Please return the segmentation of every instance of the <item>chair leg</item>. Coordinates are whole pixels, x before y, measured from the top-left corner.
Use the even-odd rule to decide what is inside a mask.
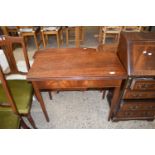
[[[21,117],[20,124],[20,126],[24,128],[25,129],[29,129],[31,128],[27,126],[27,125]]]
[[[44,36],[44,34],[45,33],[41,32],[43,44],[44,48],[46,48],[46,44]]]
[[[59,33],[57,33],[56,36],[58,48],[60,47],[60,44]]]
[[[80,29],[80,40],[83,45],[84,39],[84,28],[82,26]]]
[[[52,92],[51,91],[47,92],[49,93],[49,97],[51,101],[53,99],[52,94]]]
[[[102,43],[105,44],[106,37],[106,33],[104,31],[103,35],[103,39]]]
[[[66,28],[66,45],[68,48],[68,39],[69,35],[68,28]]]
[[[102,99],[106,98],[105,97],[105,95],[106,91],[104,90],[103,89],[102,95]]]
[[[39,47],[36,34],[34,34],[34,39],[37,49],[38,51],[39,49]]]
[[[63,45],[63,30],[60,30],[60,37],[61,45]]]
[[[33,119],[31,115],[32,114],[28,114],[28,116],[27,117],[30,123],[34,129],[38,129],[37,128]]]

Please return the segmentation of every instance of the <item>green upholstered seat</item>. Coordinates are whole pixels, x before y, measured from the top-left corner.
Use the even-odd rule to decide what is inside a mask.
[[[30,106],[32,99],[33,92],[32,85],[25,80],[8,80],[7,82],[11,91],[13,97],[17,107],[19,113],[22,114],[27,114],[29,111],[31,106]],[[7,99],[6,95],[2,87],[2,84],[0,84],[0,103],[4,103],[8,102]],[[3,108],[3,111],[6,110],[7,112],[10,108],[11,111],[11,108],[9,107],[5,107],[4,109],[4,107],[0,107],[0,112],[2,109]]]
[[[18,116],[16,115],[11,111],[0,111],[0,129],[15,129],[20,127],[20,120]]]

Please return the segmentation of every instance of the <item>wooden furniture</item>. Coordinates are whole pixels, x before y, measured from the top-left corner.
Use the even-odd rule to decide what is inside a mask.
[[[74,41],[76,46],[76,47],[80,47],[80,42],[83,42],[84,40],[84,27],[80,26],[67,26],[65,27],[66,37],[66,44],[67,48],[70,41]]]
[[[141,26],[124,26],[123,29],[123,31],[128,32],[138,32],[142,31],[143,27]]]
[[[103,44],[107,43],[106,42],[106,38],[110,36],[110,37],[114,37],[116,43],[117,42],[119,41],[120,33],[122,29],[122,26],[102,26],[100,27],[99,38],[99,42]]]
[[[15,26],[6,26],[7,33],[11,36],[18,36],[18,28]]]
[[[13,97],[11,93],[12,93],[11,90],[13,89],[9,89],[9,85],[5,78],[0,64],[0,129],[14,129],[22,127],[25,128],[29,128],[25,123],[24,121],[20,115],[18,111],[17,107],[15,103],[15,99],[18,99]],[[4,96],[2,95],[5,95],[5,99],[6,98],[8,99],[4,101]],[[11,109],[13,110],[10,110]]]
[[[24,37],[25,41],[28,41],[26,39],[28,38],[26,37],[33,36],[34,38],[34,39],[37,50],[39,50],[39,47],[40,43],[38,43],[37,36],[39,33],[40,35],[40,27],[36,26],[17,26],[19,35],[23,37]]]
[[[46,119],[49,120],[48,115],[45,108],[44,102],[40,93],[40,90],[78,90],[95,89],[112,88],[114,89],[114,93],[112,101],[108,121],[112,117],[115,110],[115,106],[117,102],[119,94],[120,87],[122,79],[126,78],[126,73],[119,60],[116,54],[111,52],[106,53],[102,52],[98,52],[94,49],[88,48],[89,49],[77,48],[71,48],[63,49],[47,49],[36,52],[34,62],[31,68],[28,73],[27,78],[28,81],[31,81],[34,88],[37,93],[35,94],[40,102],[45,115]]]
[[[148,33],[140,32],[131,33],[127,32],[128,33],[123,33],[121,34],[120,43],[118,49],[118,55],[128,74],[128,78],[123,83],[121,91],[121,95],[119,103],[117,106],[117,112],[113,119],[116,120],[121,120],[140,119],[153,120],[155,117],[155,33],[149,32]]]
[[[61,43],[63,43],[62,28],[63,27],[57,26],[45,26],[41,28],[42,39],[43,41],[44,48],[45,48],[48,41],[48,35],[56,35],[57,45],[59,49]]]
[[[19,71],[17,66],[13,51],[13,45],[16,44],[20,44],[22,47],[22,51],[24,56],[25,64],[26,62],[27,71],[29,70],[30,66],[26,49],[23,38],[21,37],[2,36],[0,42],[0,46],[3,50],[6,57],[8,61],[9,68],[9,72],[5,73],[5,75],[7,79],[8,86],[11,92],[10,94],[12,94],[13,101],[10,101],[11,100],[7,97],[9,96],[5,96],[5,93],[1,86],[0,91],[0,102],[3,103],[7,103],[8,99],[10,104],[12,104],[12,102],[14,102],[20,115],[25,117],[26,116],[29,121],[34,128],[36,128],[36,126],[31,115],[30,110],[31,112],[31,108],[33,93],[33,88],[31,84],[27,82],[24,78],[22,79],[20,79],[16,78],[16,75],[25,75],[28,73]],[[15,108],[12,109],[15,111]],[[13,75],[14,77],[14,78],[12,77]],[[13,79],[11,80],[8,79]]]

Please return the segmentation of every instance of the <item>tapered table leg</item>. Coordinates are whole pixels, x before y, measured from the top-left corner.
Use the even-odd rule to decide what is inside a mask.
[[[42,109],[44,114],[47,121],[48,123],[49,121],[48,113],[47,113],[45,105],[42,97],[39,89],[36,83],[37,82],[32,82],[33,87],[35,92],[36,97],[38,100]]]

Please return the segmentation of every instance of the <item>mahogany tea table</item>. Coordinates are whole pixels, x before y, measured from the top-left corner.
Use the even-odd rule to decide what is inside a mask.
[[[88,48],[58,48],[54,49],[53,47],[49,49],[45,49],[37,51],[34,57],[34,63],[29,71],[27,76],[27,80],[31,82],[35,90],[37,98],[41,106],[47,121],[49,121],[49,119],[43,99],[40,92],[42,90],[80,90],[93,89],[97,89],[114,88],[114,93],[112,99],[108,120],[111,119],[115,112],[115,107],[119,98],[121,84],[122,80],[126,78],[126,73],[116,54],[111,52],[97,52],[96,49]]]

